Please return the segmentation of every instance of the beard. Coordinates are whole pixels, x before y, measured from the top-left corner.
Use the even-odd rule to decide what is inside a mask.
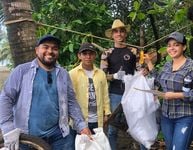
[[[55,66],[56,62],[56,59],[52,59],[51,61],[47,61],[43,58],[41,58],[38,56],[37,55],[38,60],[45,66],[50,68]]]

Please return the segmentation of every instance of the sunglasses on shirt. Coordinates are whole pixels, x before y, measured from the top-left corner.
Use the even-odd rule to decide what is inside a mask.
[[[47,82],[48,84],[52,84],[53,80],[52,81],[52,76],[51,72],[47,72]]]

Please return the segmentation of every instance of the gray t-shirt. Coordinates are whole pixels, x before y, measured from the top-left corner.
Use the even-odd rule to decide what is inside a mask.
[[[89,123],[93,123],[98,121],[97,112],[97,106],[96,97],[94,85],[93,81],[92,77],[93,79],[93,71],[91,71],[85,70],[86,75],[87,74],[89,81],[89,85],[88,89],[89,97],[88,102],[89,100],[88,107],[88,121]]]

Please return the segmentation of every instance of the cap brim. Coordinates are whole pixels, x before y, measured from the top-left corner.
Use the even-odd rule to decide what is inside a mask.
[[[79,54],[80,53],[84,51],[91,51],[96,53],[96,50],[91,50],[93,49],[84,48],[86,49],[79,50]]]
[[[129,31],[130,33],[130,25],[125,25],[127,26],[122,26],[114,28],[108,29],[105,31],[105,35],[106,37],[111,39],[112,37],[112,30],[118,28],[125,28],[128,34]]]
[[[179,43],[185,44],[184,43],[173,37],[169,37],[165,39],[165,43],[167,43],[172,39],[178,42]]]

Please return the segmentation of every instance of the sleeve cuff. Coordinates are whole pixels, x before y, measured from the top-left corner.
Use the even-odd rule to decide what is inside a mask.
[[[193,101],[193,99],[191,97],[191,92],[190,91],[188,92],[183,92],[184,97],[184,101]]]
[[[85,122],[81,122],[83,123],[80,123],[77,129],[77,131],[79,134],[82,129],[83,131],[83,129],[88,127]]]

